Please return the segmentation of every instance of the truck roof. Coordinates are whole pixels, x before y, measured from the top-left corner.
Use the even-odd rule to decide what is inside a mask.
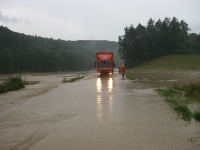
[[[109,60],[113,59],[113,52],[97,52],[96,54],[98,59],[101,60]]]

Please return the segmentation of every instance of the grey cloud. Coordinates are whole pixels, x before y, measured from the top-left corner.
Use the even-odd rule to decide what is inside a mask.
[[[12,17],[11,16],[10,21],[14,23],[19,23],[19,19],[15,18],[17,17]]]
[[[0,12],[0,21],[2,22],[6,22],[6,23],[10,22],[8,17],[7,16],[3,16],[1,10]]]
[[[26,24],[30,24],[29,20],[27,19],[23,19],[23,20]]]
[[[23,22],[27,24],[30,24],[29,20],[27,19],[15,17],[3,15],[1,11],[0,12],[0,22],[8,23],[12,22],[10,23],[16,23]]]

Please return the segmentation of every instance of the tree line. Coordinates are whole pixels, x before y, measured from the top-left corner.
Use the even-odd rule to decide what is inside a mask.
[[[119,47],[118,52],[121,58],[125,60],[125,64],[128,68],[133,67],[144,62],[161,56],[173,54],[192,54],[196,53],[200,54],[200,34],[198,35],[194,33],[188,34],[189,29],[188,25],[184,20],[178,21],[178,19],[174,17],[171,19],[166,17],[163,21],[159,19],[156,21],[150,18],[147,23],[146,27],[139,23],[135,29],[132,24],[124,29],[125,33],[123,36],[119,36],[118,41]]]
[[[52,38],[44,38],[36,35],[34,36],[27,35],[11,31],[11,30],[6,27],[0,26],[0,73],[26,72],[44,72],[67,71],[77,71],[93,69],[95,60],[95,52],[104,50],[105,51],[114,51],[117,55],[118,47],[117,42],[101,41],[65,41],[60,39],[56,40]]]

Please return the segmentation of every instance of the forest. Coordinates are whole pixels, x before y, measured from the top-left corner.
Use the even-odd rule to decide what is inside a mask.
[[[11,73],[34,72],[46,72],[69,71],[78,71],[94,69],[95,56],[95,52],[106,51],[114,52],[114,58],[116,66],[123,64],[128,68],[131,68],[149,60],[166,55],[191,54],[200,54],[200,34],[192,33],[188,33],[190,29],[187,23],[183,20],[179,21],[175,16],[171,19],[166,17],[162,22],[161,18],[156,21],[150,18],[148,21],[146,26],[139,24],[135,29],[132,24],[124,29],[125,33],[118,38],[118,42],[101,40],[89,40],[67,41],[59,39],[48,38],[44,38],[37,35],[33,36],[15,32],[12,31],[6,27],[0,26],[0,73]]]
[[[44,38],[36,35],[34,36],[27,35],[11,31],[11,30],[6,27],[0,26],[0,73],[10,73],[33,72],[46,72],[69,71],[80,71],[85,70],[94,69],[95,55],[96,51],[110,51],[114,52],[115,60],[117,62],[121,61],[121,60],[118,54],[118,43],[110,41],[94,41],[90,40],[84,41],[66,41],[59,39],[56,40],[52,38]]]
[[[199,35],[195,33],[188,34],[189,28],[188,24],[184,20],[178,21],[178,19],[174,17],[171,19],[166,17],[163,21],[160,19],[156,21],[150,18],[148,21],[146,26],[144,26],[139,23],[135,29],[132,24],[124,29],[125,35],[119,36],[118,41],[119,47],[118,52],[121,58],[126,61],[124,63],[127,68],[131,68],[149,60],[166,55],[190,54],[200,54],[200,33]]]

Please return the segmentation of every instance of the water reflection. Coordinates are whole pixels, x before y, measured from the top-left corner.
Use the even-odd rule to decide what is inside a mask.
[[[113,80],[114,79],[110,78],[108,84],[109,82],[108,87],[109,92],[112,92],[113,86]]]
[[[96,82],[96,101],[97,105],[96,110],[97,115],[96,113],[97,118],[101,121],[112,121],[113,115],[113,92],[112,94],[113,88],[113,79],[111,78],[102,78],[104,79],[98,78]]]
[[[102,109],[103,111],[102,98],[100,94],[98,95],[97,96],[97,116],[100,121],[102,121]]]
[[[97,92],[101,92],[101,80],[102,79],[98,78],[96,84]]]
[[[107,113],[109,113],[108,117],[110,118],[108,118],[110,122],[111,121],[112,123],[113,117],[113,95],[109,95],[109,112]]]

